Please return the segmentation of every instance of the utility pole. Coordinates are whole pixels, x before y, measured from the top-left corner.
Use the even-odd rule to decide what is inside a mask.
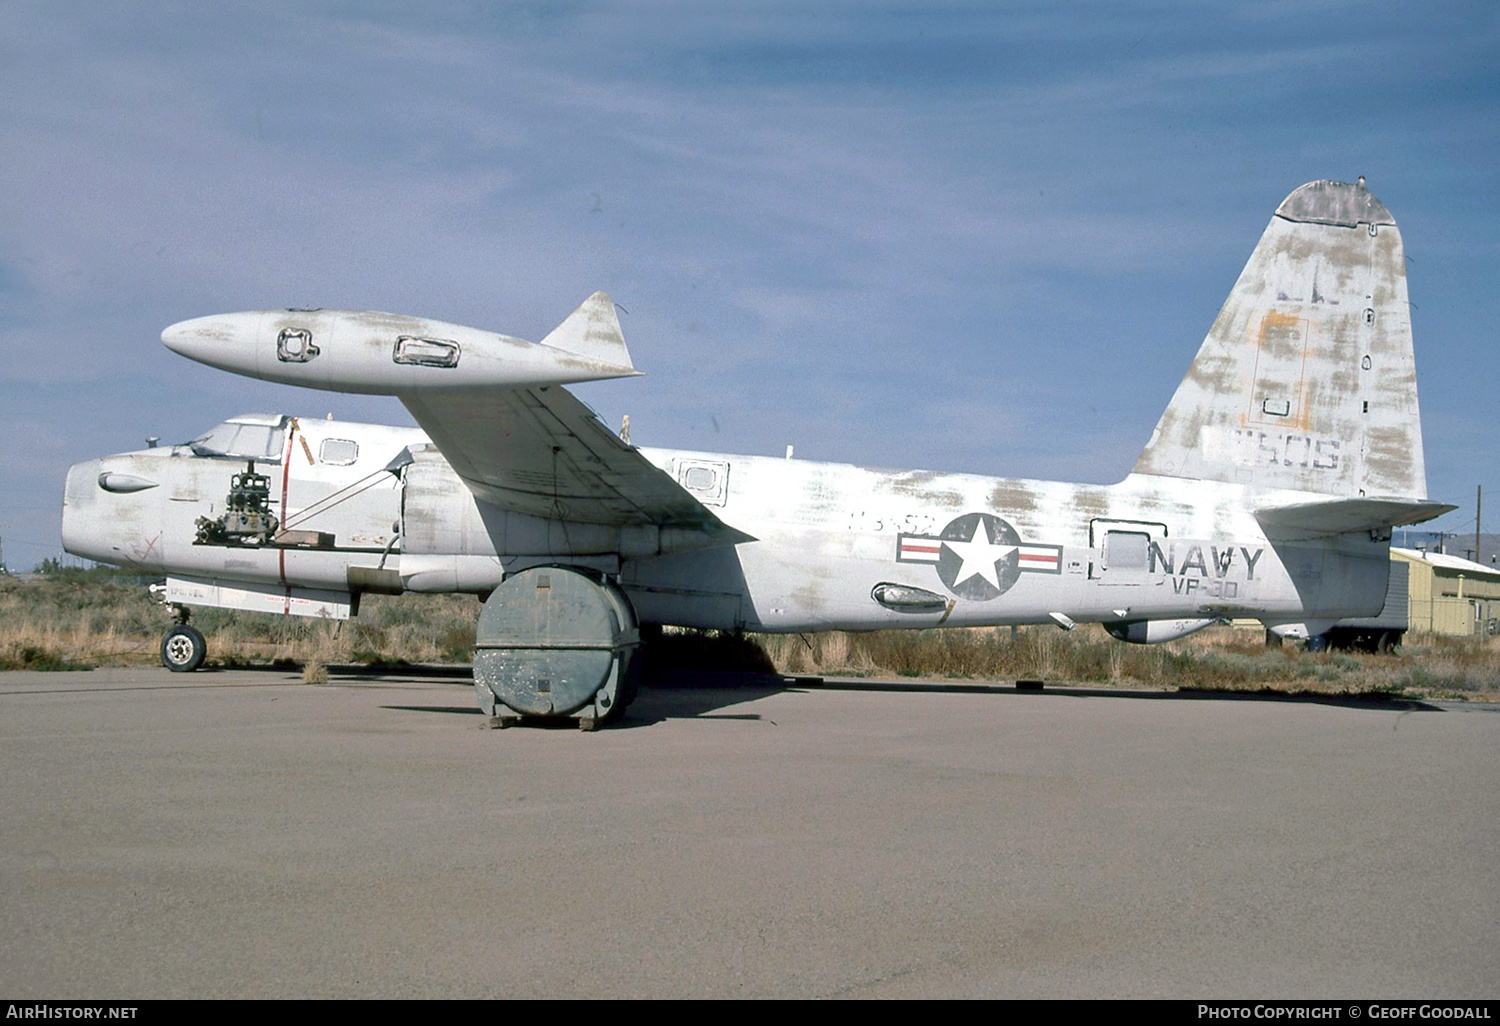
[[[1480,543],[1480,518],[1482,506],[1482,485],[1476,485],[1476,518],[1474,540],[1474,562],[1481,562]],[[0,566],[4,566],[1,562]]]

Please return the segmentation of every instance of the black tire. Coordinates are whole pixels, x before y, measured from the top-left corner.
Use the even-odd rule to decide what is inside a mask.
[[[1393,654],[1396,648],[1400,646],[1401,636],[1399,632],[1387,631],[1380,635],[1376,648],[1380,654],[1389,655]]]
[[[193,672],[201,666],[206,656],[207,646],[203,635],[190,625],[177,625],[167,631],[162,641],[160,652],[162,664],[172,672]]]

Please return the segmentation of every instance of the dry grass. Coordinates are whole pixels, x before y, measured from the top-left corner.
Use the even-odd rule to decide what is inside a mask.
[[[989,680],[1042,679],[1057,682],[1136,687],[1327,693],[1400,693],[1418,695],[1500,698],[1500,638],[1472,639],[1410,633],[1400,656],[1342,652],[1309,653],[1294,645],[1266,647],[1262,631],[1214,627],[1177,641],[1153,646],[1127,645],[1110,638],[1100,627],[1089,625],[1068,633],[1049,626],[1021,628],[1013,641],[1009,627],[852,634],[836,633],[802,636],[763,636],[758,639],[781,672],[863,676],[880,675]]]
[[[1094,625],[1066,633],[1048,626],[1022,628],[1013,639],[1009,628],[772,635],[721,635],[714,632],[670,632],[658,666],[748,668],[779,673],[1006,681],[1033,678],[1054,682],[1131,687],[1360,694],[1379,693],[1500,700],[1500,638],[1462,638],[1409,634],[1402,653],[1396,657],[1336,652],[1306,653],[1297,646],[1266,648],[1261,632],[1215,627],[1164,645],[1136,646],[1116,642]],[[479,604],[472,596],[366,596],[359,617],[343,623],[215,609],[194,610],[193,622],[210,640],[210,661],[220,665],[256,665],[283,661],[304,666],[308,682],[326,678],[327,666],[340,664],[467,663],[471,658]],[[59,669],[93,665],[154,665],[169,616],[139,580],[107,571],[69,571],[41,581],[0,578],[0,669]]]
[[[344,622],[205,608],[194,609],[192,622],[209,640],[211,662],[221,665],[252,665],[285,662],[304,664],[435,662],[467,663],[471,657],[478,602],[470,596],[370,596],[363,601],[360,617]],[[46,579],[0,578],[0,669],[45,668],[48,662],[76,665],[149,665],[158,662],[161,636],[172,620],[164,607],[134,578],[105,571],[71,571]]]

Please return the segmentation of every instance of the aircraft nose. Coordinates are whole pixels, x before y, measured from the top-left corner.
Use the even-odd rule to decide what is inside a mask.
[[[97,459],[72,466],[69,470],[65,487],[61,523],[64,550],[77,555],[92,555],[95,549],[94,539],[88,530],[89,522],[94,515],[95,495],[101,464]]]
[[[64,491],[61,530],[64,548],[67,552],[102,562],[148,569],[161,568],[164,551],[163,496],[155,478],[161,477],[167,457],[138,454],[122,454],[75,464],[69,470]],[[162,463],[162,467],[150,467],[149,463]]]

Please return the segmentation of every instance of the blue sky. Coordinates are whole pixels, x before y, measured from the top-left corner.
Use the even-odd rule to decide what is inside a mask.
[[[217,311],[308,305],[396,310],[538,339],[596,288],[614,296],[641,378],[578,389],[611,425],[629,412],[636,443],[809,458],[1105,483],[1126,474],[1278,202],[1304,180],[1364,176],[1399,221],[1406,244],[1431,495],[1463,506],[1440,526],[1472,533],[1476,484],[1492,496],[1487,524],[1500,527],[1500,458],[1493,438],[1500,366],[1491,313],[1500,273],[1500,21],[1491,3],[756,3],[311,3],[107,5],[13,0],[0,6],[0,346],[8,357],[0,367],[0,531],[6,562],[22,569],[59,552],[58,515],[65,467],[80,459],[139,447],[147,435],[182,441],[233,413],[258,410],[410,423],[396,401],[308,392],[241,379],[181,360],[157,341],[167,323]]]

